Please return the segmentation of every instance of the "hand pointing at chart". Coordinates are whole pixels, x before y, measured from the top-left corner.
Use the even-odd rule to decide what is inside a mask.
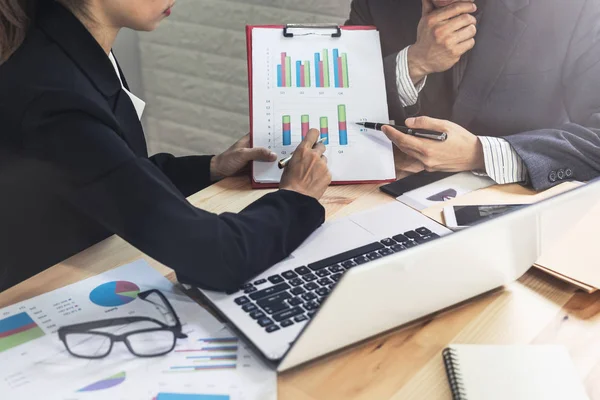
[[[311,129],[295,151],[282,176],[280,185],[280,189],[294,191],[318,199],[320,199],[331,182],[332,177],[327,165],[327,160],[324,154],[326,148],[324,144],[318,143],[320,135],[319,131],[315,129]]]

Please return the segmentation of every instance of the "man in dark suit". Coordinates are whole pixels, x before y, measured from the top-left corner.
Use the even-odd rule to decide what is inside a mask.
[[[406,168],[449,171],[471,171],[488,175],[498,183],[526,183],[540,191],[566,180],[588,180],[600,175],[600,0],[477,0],[473,1],[431,0],[354,0],[348,25],[375,25],[381,34],[391,119],[410,127],[447,131],[450,137],[446,142],[438,143],[405,135],[388,127],[385,132],[403,153]]]

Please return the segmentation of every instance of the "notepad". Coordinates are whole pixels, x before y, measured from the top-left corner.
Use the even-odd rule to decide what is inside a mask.
[[[567,350],[564,346],[544,345],[493,346],[483,345],[452,345],[443,351],[444,363],[454,400],[589,400],[584,388],[571,360]]]

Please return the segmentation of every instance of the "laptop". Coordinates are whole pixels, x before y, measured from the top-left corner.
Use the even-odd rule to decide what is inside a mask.
[[[279,371],[284,371],[394,328],[404,325],[512,282],[522,276],[539,257],[544,248],[558,242],[563,232],[583,218],[600,197],[600,180],[533,205],[518,209],[507,214],[455,233],[404,204],[396,202],[326,223],[311,236],[289,257],[245,284],[235,293],[223,293],[198,289],[210,307],[221,316],[269,362]]]

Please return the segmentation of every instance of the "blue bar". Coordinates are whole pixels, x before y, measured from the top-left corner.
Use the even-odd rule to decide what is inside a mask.
[[[291,144],[291,131],[283,131],[283,145],[286,146],[290,146]]]
[[[321,87],[320,76],[319,64],[320,62],[320,53],[315,53],[315,86],[317,87]]]
[[[348,143],[348,137],[347,130],[342,130],[344,131],[339,131],[339,135],[340,145],[347,145]]]
[[[155,400],[228,400],[231,398],[227,395],[214,395],[192,394],[188,394],[166,393],[159,393]]]
[[[283,87],[282,74],[282,67],[279,63],[279,65],[277,65],[277,83],[278,87]]]
[[[297,61],[296,64],[296,75],[297,87],[302,87],[301,82],[301,65],[302,65],[301,61]]]
[[[24,327],[25,326],[33,324],[35,322],[31,318],[27,313],[23,312],[24,313],[17,314],[4,319],[0,320],[0,333],[4,333],[7,332]]]
[[[338,88],[341,86],[340,83],[339,75],[341,71],[339,71],[338,64],[339,53],[338,49],[334,49],[333,52],[333,63],[335,87]]]

